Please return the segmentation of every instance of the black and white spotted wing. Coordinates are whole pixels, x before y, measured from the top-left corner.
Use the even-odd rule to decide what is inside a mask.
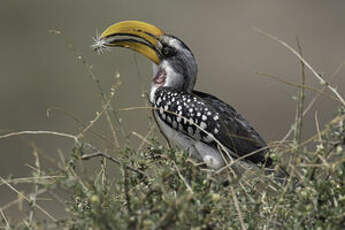
[[[160,87],[155,93],[155,101],[154,106],[160,118],[169,126],[174,129],[184,133],[193,138],[211,144],[220,132],[221,126],[219,120],[219,114],[210,106],[198,97],[189,93],[168,87]]]
[[[221,120],[222,124],[226,126],[229,138],[222,138],[222,144],[229,148],[232,151],[236,153],[241,156],[248,155],[246,159],[254,163],[261,163],[268,167],[272,165],[272,159],[267,155],[269,151],[265,142],[263,139],[249,123],[243,116],[236,111],[233,107],[212,95],[205,93],[197,91],[193,91],[193,94],[200,98],[217,111],[220,115]],[[263,150],[253,154],[249,154],[254,152],[259,150],[259,148]]]
[[[242,156],[250,153],[265,146],[265,142],[261,138],[243,117],[239,114],[230,106],[213,96],[196,91],[192,94],[169,87],[161,87],[156,90],[155,95],[154,107],[158,110],[157,114],[168,126],[185,134],[197,140],[199,140],[207,144],[216,146],[215,138],[223,145],[228,148],[238,156]],[[246,159],[255,163],[265,163],[265,152],[262,151],[250,156]]]

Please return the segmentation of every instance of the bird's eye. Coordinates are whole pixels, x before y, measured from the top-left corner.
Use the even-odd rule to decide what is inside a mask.
[[[172,56],[174,53],[174,51],[172,47],[167,46],[163,46],[162,50],[162,54],[167,57]]]

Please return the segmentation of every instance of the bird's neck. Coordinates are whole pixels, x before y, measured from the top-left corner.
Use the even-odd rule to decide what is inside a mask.
[[[193,73],[185,72],[186,76],[176,71],[170,66],[168,62],[163,61],[159,66],[158,66],[154,64],[153,67],[153,76],[151,89],[150,96],[150,102],[154,104],[156,90],[161,87],[171,87],[171,88],[191,93],[194,87],[196,78],[196,71],[193,71]]]

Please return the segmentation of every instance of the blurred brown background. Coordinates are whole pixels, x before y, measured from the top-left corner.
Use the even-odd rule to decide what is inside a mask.
[[[237,108],[254,126],[268,142],[281,139],[289,129],[294,119],[296,101],[292,99],[298,93],[296,89],[273,80],[258,76],[255,72],[263,72],[278,76],[290,81],[300,81],[300,65],[297,59],[288,51],[275,42],[254,31],[251,27],[255,26],[278,37],[296,47],[296,35],[300,39],[306,59],[327,79],[345,59],[345,0],[265,0],[259,1],[249,0],[205,1],[101,0],[103,1],[65,0],[46,1],[40,0],[2,0],[0,10],[0,134],[16,130],[52,130],[77,134],[75,123],[61,112],[53,111],[50,117],[45,116],[48,107],[57,106],[75,115],[82,121],[92,120],[100,109],[99,95],[95,83],[89,78],[87,70],[76,56],[81,55],[91,64],[96,75],[107,92],[114,80],[113,76],[119,71],[123,84],[113,104],[115,108],[145,105],[141,94],[150,87],[151,65],[145,58],[125,49],[115,49],[100,56],[90,49],[96,30],[101,31],[114,22],[129,19],[141,20],[154,24],[185,41],[194,52],[199,64],[199,76],[196,88],[216,95]],[[63,138],[48,136],[22,136],[0,140],[0,177],[25,177],[32,171],[26,164],[33,164],[32,142],[44,153],[56,160],[59,149],[67,155],[70,151],[73,143]],[[314,115],[316,110],[321,125],[333,117],[337,103],[323,96],[305,119],[303,137],[307,138],[315,133]],[[147,111],[138,110],[121,113],[126,129],[144,134],[148,131]],[[0,207],[15,198],[16,194],[3,185],[0,188]],[[341,70],[334,83],[343,94],[345,70]],[[307,84],[319,88],[319,82],[307,71]],[[95,131],[108,135],[107,124],[100,122]],[[60,35],[49,33],[50,29],[61,31]],[[307,103],[314,94],[307,91]],[[48,160],[44,166],[49,168]]]

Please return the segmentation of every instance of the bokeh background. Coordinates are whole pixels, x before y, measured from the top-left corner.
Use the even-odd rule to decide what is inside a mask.
[[[95,82],[90,79],[88,70],[78,56],[93,66],[93,70],[106,93],[114,82],[114,76],[120,72],[122,84],[112,104],[114,108],[123,108],[135,106],[143,106],[145,102],[141,95],[150,88],[151,64],[145,58],[125,49],[115,49],[100,56],[91,49],[92,37],[112,23],[128,19],[142,20],[158,26],[167,32],[178,36],[188,44],[197,58],[199,66],[199,74],[196,88],[218,96],[235,107],[246,117],[268,142],[279,140],[283,137],[292,125],[295,113],[297,89],[283,84],[274,80],[258,76],[257,72],[268,73],[293,82],[300,81],[300,63],[292,54],[277,43],[254,31],[253,26],[279,37],[296,48],[296,35],[300,39],[306,59],[327,79],[345,59],[345,1],[341,0],[326,1],[322,0],[264,0],[260,1],[248,0],[189,1],[119,0],[101,0],[97,1],[71,0],[2,0],[0,10],[0,134],[20,130],[51,130],[77,134],[77,127],[74,121],[60,111],[51,111],[49,118],[46,112],[48,108],[58,107],[85,122],[92,120],[101,108],[99,94]],[[63,138],[48,136],[19,136],[0,140],[0,177],[22,177],[30,175],[32,169],[28,166],[33,164],[33,145],[46,155],[42,167],[50,167],[60,151],[65,154],[69,154],[74,143]],[[314,116],[316,111],[321,125],[326,123],[335,113],[337,103],[326,97],[321,97],[306,117],[304,124],[303,139],[316,133]],[[137,110],[119,113],[128,132],[135,131],[144,135],[149,128],[147,111]],[[16,198],[16,194],[2,184],[0,188],[0,207]],[[345,70],[341,70],[333,83],[343,94]],[[110,136],[106,122],[100,121],[93,131]],[[314,87],[320,87],[319,83],[307,70],[307,84]],[[306,103],[316,94],[307,91]],[[136,137],[130,137],[136,143]]]

